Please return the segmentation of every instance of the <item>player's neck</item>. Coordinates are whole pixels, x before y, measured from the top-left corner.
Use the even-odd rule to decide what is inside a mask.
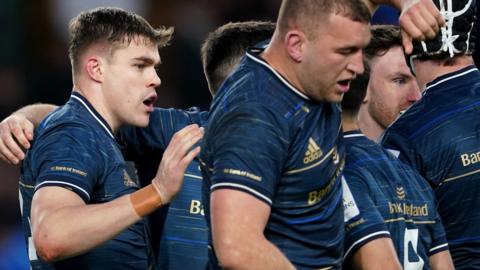
[[[377,141],[379,137],[383,134],[384,130],[372,117],[368,112],[367,106],[362,105],[359,112],[358,117],[358,125],[360,129],[365,135],[365,136],[374,141]]]
[[[343,132],[345,132],[352,131],[360,129],[358,124],[357,115],[353,115],[345,112],[342,112],[342,126]]]
[[[455,58],[454,64],[448,65],[442,64],[442,62],[436,61],[420,61],[416,62],[415,66],[416,74],[416,78],[419,85],[420,89],[424,90],[427,84],[439,77],[459,70],[468,66],[474,64],[473,58],[470,56],[460,56]]]
[[[113,112],[109,109],[107,101],[103,95],[103,91],[100,89],[93,89],[97,87],[89,85],[90,87],[84,84],[80,83],[76,83],[74,86],[74,91],[79,92],[92,106],[96,111],[107,123],[113,132],[115,133],[120,126],[119,121],[116,121]]]
[[[307,95],[301,84],[299,79],[295,72],[295,67],[293,62],[288,55],[284,48],[274,37],[269,45],[261,55],[262,58],[274,69],[299,91],[304,94]]]

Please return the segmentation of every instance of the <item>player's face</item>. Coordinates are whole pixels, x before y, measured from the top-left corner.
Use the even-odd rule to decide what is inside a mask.
[[[419,88],[414,76],[411,73],[406,63],[403,51],[401,47],[395,47],[388,50],[384,55],[375,57],[371,60],[371,74],[367,93],[365,106],[368,106],[368,112],[378,125],[385,129],[398,117],[401,111],[405,110],[409,107],[421,97]]]
[[[120,48],[114,51],[106,64],[105,73],[106,78],[104,84],[105,94],[108,100],[109,109],[112,113],[112,117],[121,125],[125,124],[144,127],[148,125],[149,121],[149,116],[153,109],[157,96],[155,88],[159,86],[161,82],[156,72],[155,68],[160,62],[160,57],[156,45],[143,39],[137,37],[130,42],[129,46]]]
[[[331,14],[328,20],[319,26],[315,33],[315,37],[306,41],[304,45],[304,58],[300,65],[300,80],[303,88],[309,97],[317,101],[326,102],[340,102],[345,94],[349,89],[350,81],[355,78],[356,74],[360,74],[364,72],[362,49],[368,44],[371,35],[368,24],[354,21],[341,15]]]

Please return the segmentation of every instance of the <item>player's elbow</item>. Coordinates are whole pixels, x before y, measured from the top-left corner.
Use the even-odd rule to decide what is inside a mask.
[[[48,230],[44,230],[40,229],[38,232],[33,234],[33,239],[35,247],[37,254],[43,261],[48,262],[54,262],[59,260],[63,258],[64,250],[65,250],[64,246],[61,241],[56,240]]]
[[[243,268],[243,266],[249,262],[246,252],[245,247],[247,246],[243,246],[237,242],[231,239],[222,239],[224,240],[217,241],[217,243],[214,242],[215,251],[216,251],[217,258],[224,269],[238,269]]]

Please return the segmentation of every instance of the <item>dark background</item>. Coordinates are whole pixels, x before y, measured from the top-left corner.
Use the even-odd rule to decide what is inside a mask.
[[[99,6],[118,6],[130,11],[134,11],[143,16],[154,26],[166,25],[175,27],[175,34],[170,46],[160,51],[162,62],[159,73],[162,84],[157,90],[159,97],[157,105],[163,107],[189,108],[194,105],[207,110],[211,99],[202,71],[199,51],[203,40],[209,32],[223,24],[231,21],[258,20],[275,20],[281,0],[165,0],[159,1],[145,0],[39,0],[0,0],[0,119],[3,119],[16,109],[28,104],[41,102],[61,105],[67,101],[72,87],[70,66],[67,51],[67,33],[68,21],[81,11]],[[20,222],[20,214],[18,200],[18,185],[19,167],[10,167],[0,161],[0,270],[14,270],[28,269],[28,265]],[[375,22],[396,22],[397,12],[390,10],[383,10],[374,18]]]

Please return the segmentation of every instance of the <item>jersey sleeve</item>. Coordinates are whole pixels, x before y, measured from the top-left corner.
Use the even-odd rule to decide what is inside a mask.
[[[125,153],[128,160],[136,160],[147,155],[154,155],[161,156],[165,150],[174,134],[183,128],[191,124],[197,124],[201,126],[206,120],[208,113],[199,111],[198,108],[191,108],[187,110],[171,109],[155,108],[150,117],[149,125],[145,128],[127,126],[120,129],[119,136],[126,149]]]
[[[438,211],[435,210],[434,215],[435,224],[433,225],[432,240],[431,246],[428,252],[429,256],[431,256],[439,252],[444,251],[449,249],[445,230],[440,216],[438,212]],[[433,197],[433,192],[432,195],[432,201],[436,201]]]
[[[246,192],[270,205],[272,204],[272,198],[282,171],[282,166],[286,156],[288,144],[287,131],[288,133],[288,123],[269,109],[260,104],[250,104],[234,109],[224,116],[210,128],[206,138],[211,146],[209,154],[212,158],[213,170],[210,189],[214,190],[224,188],[234,189]]]
[[[63,187],[75,193],[88,203],[94,187],[102,172],[101,168],[104,166],[105,162],[98,150],[98,142],[95,140],[93,132],[89,132],[85,127],[78,125],[64,125],[54,131],[44,135],[36,140],[34,153],[32,157],[35,163],[35,168],[38,173],[35,179],[36,184],[35,191],[47,186],[58,186]]]
[[[345,239],[345,260],[349,258],[360,248],[367,243],[376,239],[386,237],[390,238],[390,234],[385,224],[382,216],[372,198],[372,192],[369,188],[364,179],[366,177],[373,177],[369,174],[351,170],[345,170],[342,182],[343,187],[344,217],[346,230]]]

